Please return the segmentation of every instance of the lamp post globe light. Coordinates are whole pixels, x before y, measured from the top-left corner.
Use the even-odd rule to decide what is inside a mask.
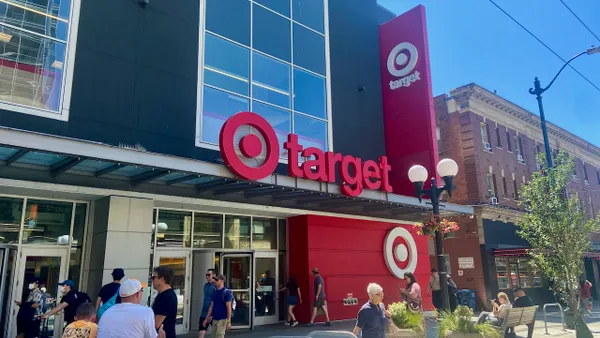
[[[536,96],[538,103],[540,118],[545,150],[545,155],[548,168],[552,168],[552,156],[549,141],[545,117],[542,99],[542,94],[550,88],[557,78],[570,62],[579,57],[583,55],[590,55],[600,53],[600,46],[598,47],[592,47],[588,49],[577,54],[567,61],[565,63],[547,86],[544,88],[541,87],[539,79],[535,76],[534,84],[534,88],[529,88],[529,93]]]
[[[453,184],[454,179],[458,172],[458,165],[453,159],[442,159],[437,166],[437,171],[444,181],[444,185],[440,187],[437,186],[437,182],[435,175],[431,179],[431,187],[426,189],[424,187],[425,181],[427,181],[429,176],[427,169],[419,164],[411,167],[408,172],[409,180],[415,185],[415,195],[421,202],[423,196],[429,197],[431,201],[434,216],[439,216],[439,206],[441,194],[446,191],[448,196],[452,197],[452,192],[455,188]],[[446,266],[442,247],[443,235],[438,229],[435,233],[436,252],[440,282],[440,286],[442,294],[443,309],[449,312],[450,306],[446,271]]]

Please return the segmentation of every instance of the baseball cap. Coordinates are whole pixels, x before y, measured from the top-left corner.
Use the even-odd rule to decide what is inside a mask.
[[[223,280],[223,281],[225,280],[225,276],[223,274],[219,274],[217,275],[214,277],[212,277],[216,280]]]
[[[63,281],[64,282],[58,284],[58,285],[63,286],[68,286],[73,289],[74,287],[75,289],[75,283],[71,280],[67,280]]]
[[[119,296],[123,298],[131,296],[142,290],[143,287],[140,281],[133,279],[129,279],[124,282],[121,285],[119,289]]]
[[[111,274],[115,280],[121,280],[125,275],[124,270],[121,268],[115,268]]]

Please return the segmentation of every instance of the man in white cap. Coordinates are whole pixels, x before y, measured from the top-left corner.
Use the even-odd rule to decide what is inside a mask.
[[[129,279],[121,284],[119,291],[119,295],[122,303],[113,305],[103,315],[100,320],[98,330],[98,338],[149,338],[164,337],[164,331],[155,329],[155,323],[153,310],[148,307],[140,305],[142,299],[143,287],[139,281],[133,279]]]

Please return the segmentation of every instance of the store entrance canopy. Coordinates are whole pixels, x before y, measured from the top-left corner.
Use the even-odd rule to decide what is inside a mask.
[[[414,221],[423,221],[432,206],[425,200],[419,202],[417,198],[378,191],[364,191],[360,197],[349,197],[341,194],[339,185],[313,181],[275,174],[258,181],[245,181],[235,177],[223,164],[206,162],[133,149],[128,149],[92,142],[59,137],[0,127],[0,177],[12,179],[55,183],[189,197],[338,213]],[[442,202],[441,215],[473,215],[473,207]]]

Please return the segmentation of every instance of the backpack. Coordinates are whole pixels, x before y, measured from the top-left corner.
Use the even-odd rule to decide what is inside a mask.
[[[79,291],[76,291],[75,295],[74,296],[75,300],[74,304],[69,304],[69,306],[73,306],[74,312],[72,313],[75,313],[77,308],[82,304],[85,303],[91,303],[91,300],[87,293]]]
[[[225,294],[227,294],[231,295],[232,300],[231,304],[232,302],[231,308],[232,306],[232,314],[231,316],[233,319],[236,307],[236,302],[235,298],[230,290],[226,288],[222,294],[223,300],[226,304],[225,298]]]
[[[116,304],[119,293],[119,288],[116,293],[105,303],[99,308],[97,316],[99,320],[104,313],[110,308],[114,305]]]

